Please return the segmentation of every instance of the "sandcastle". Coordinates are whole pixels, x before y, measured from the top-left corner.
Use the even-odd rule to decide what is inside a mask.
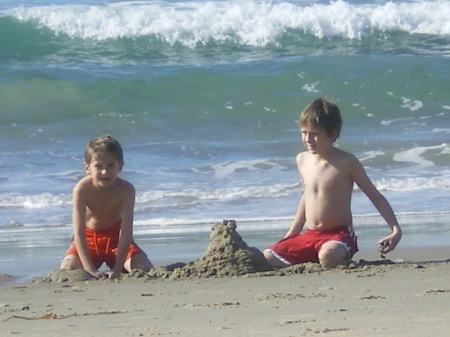
[[[223,222],[214,224],[210,235],[209,244],[205,252],[204,256],[192,262],[182,266],[173,268],[169,267],[164,270],[157,269],[148,273],[149,276],[177,278],[198,277],[198,278],[211,277],[236,276],[252,273],[270,271],[272,268],[258,249],[253,247],[249,247],[237,232],[236,222],[232,220],[223,220]]]

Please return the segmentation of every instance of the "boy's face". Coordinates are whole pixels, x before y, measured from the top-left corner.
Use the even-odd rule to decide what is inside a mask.
[[[119,162],[116,155],[110,153],[104,152],[106,153],[100,153],[93,155],[90,163],[84,163],[85,170],[87,174],[91,175],[95,185],[102,187],[108,187],[112,185],[116,179],[123,166],[123,163]]]
[[[304,145],[309,152],[313,154],[320,154],[318,155],[326,154],[333,146],[334,141],[336,138],[335,130],[332,135],[326,132],[325,129],[309,124],[300,126],[302,140]]]

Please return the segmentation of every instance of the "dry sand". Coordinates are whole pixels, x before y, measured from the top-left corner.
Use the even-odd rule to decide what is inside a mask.
[[[348,266],[325,270],[314,264],[299,265],[279,271],[269,271],[258,251],[247,246],[236,231],[233,223],[213,226],[209,245],[203,257],[180,268],[158,269],[147,274],[135,272],[116,281],[92,280],[82,271],[55,271],[42,279],[22,284],[15,284],[6,276],[0,277],[0,336],[97,336],[101,334],[114,337],[135,336],[317,336],[448,336],[450,328],[450,266],[446,250],[440,250],[441,258],[428,260],[425,254],[420,260],[406,261],[377,260],[353,262]]]

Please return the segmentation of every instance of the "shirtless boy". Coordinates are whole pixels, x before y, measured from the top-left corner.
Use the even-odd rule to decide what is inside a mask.
[[[354,183],[367,195],[391,229],[392,233],[378,242],[382,254],[389,252],[396,247],[402,236],[401,230],[390,204],[369,179],[362,165],[356,157],[333,146],[340,133],[342,121],[339,109],[334,103],[323,99],[317,99],[307,106],[300,115],[299,124],[303,143],[307,150],[298,154],[296,160],[302,183],[303,193],[293,222],[284,239],[271,247],[264,251],[264,256],[273,267],[280,268],[296,264],[310,262],[317,262],[326,268],[333,268],[340,264],[346,264],[358,250],[356,237],[353,231],[351,208],[351,199]],[[306,231],[301,232],[306,223]]]
[[[109,136],[102,136],[88,143],[85,150],[85,157],[84,168],[87,175],[76,184],[73,191],[73,208],[72,215],[74,236],[72,244],[61,263],[60,269],[83,269],[97,278],[103,278],[107,276],[111,279],[118,278],[123,270],[130,272],[133,268],[148,271],[153,267],[146,255],[133,241],[132,232],[135,195],[135,190],[132,184],[118,177],[124,164],[122,148],[116,140]],[[105,262],[111,270],[106,276],[98,271],[99,267]]]

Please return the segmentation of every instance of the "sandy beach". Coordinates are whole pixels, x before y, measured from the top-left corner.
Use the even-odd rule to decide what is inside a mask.
[[[416,255],[410,254],[411,260],[396,258],[352,261],[349,265],[326,271],[316,264],[297,265],[280,271],[257,271],[259,258],[233,231],[224,226],[212,231],[209,245],[203,257],[186,266],[170,271],[161,269],[148,273],[133,273],[115,281],[103,280],[90,280],[83,271],[55,271],[43,278],[20,284],[14,283],[4,274],[0,279],[0,316],[2,336],[97,336],[101,333],[110,336],[274,336],[448,336],[450,310],[449,303],[450,298],[448,249],[431,249],[415,250]]]
[[[168,280],[139,278],[116,281],[48,282],[17,284],[1,283],[0,316],[3,336],[96,336],[100,333],[110,336],[280,336],[314,336],[321,335],[344,336],[448,336],[450,308],[450,288],[448,283],[449,260],[432,262],[374,265],[353,269],[343,269],[303,274],[265,276],[261,275],[199,279]]]

